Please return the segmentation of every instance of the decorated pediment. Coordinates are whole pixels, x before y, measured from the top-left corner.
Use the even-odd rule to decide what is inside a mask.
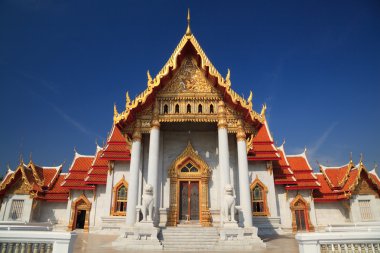
[[[8,194],[25,195],[29,195],[31,188],[31,186],[21,178],[18,178],[16,182],[11,186],[8,192]]]
[[[215,95],[219,95],[218,91],[205,76],[204,72],[198,67],[195,59],[191,56],[187,56],[182,62],[178,70],[174,75],[172,79],[166,84],[158,94],[158,96],[163,96],[167,95],[172,96],[179,96],[182,94],[193,93],[210,93]]]
[[[379,193],[376,190],[375,186],[370,183],[369,184],[369,179],[365,177],[361,177],[359,180],[357,185],[353,193],[355,195],[373,195],[377,197],[377,198],[379,197]]]

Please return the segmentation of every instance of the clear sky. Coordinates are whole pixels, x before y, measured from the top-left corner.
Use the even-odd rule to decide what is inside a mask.
[[[170,56],[186,29],[186,11],[190,6],[192,31],[213,64],[224,76],[230,67],[233,89],[246,97],[253,91],[254,109],[259,112],[263,103],[268,105],[267,116],[269,125],[278,146],[285,140],[287,154],[301,153],[306,145],[311,164],[316,169],[316,160],[325,165],[339,165],[347,163],[351,152],[356,163],[361,153],[368,168],[372,169],[375,161],[380,163],[380,0],[349,1],[213,1],[91,1],[31,0],[1,0],[0,5],[0,173],[5,174],[7,162],[13,170],[18,165],[20,153],[27,162],[31,152],[34,161],[41,165],[54,165],[66,161],[65,171],[73,160],[74,146],[81,154],[94,154],[96,141],[103,143],[112,126],[114,102],[122,110],[125,100],[125,93],[128,89],[132,97],[146,88],[146,71],[156,74]]]

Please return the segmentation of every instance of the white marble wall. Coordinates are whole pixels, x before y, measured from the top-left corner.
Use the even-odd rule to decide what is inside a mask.
[[[279,217],[279,211],[277,207],[276,194],[274,182],[273,174],[274,173],[267,169],[267,162],[263,161],[253,161],[249,162],[249,179],[250,185],[256,178],[256,177],[268,188],[267,197],[267,202],[270,214],[270,217]]]
[[[330,224],[340,224],[350,222],[349,216],[348,214],[349,212],[342,202],[338,201],[340,202],[315,202],[315,208],[316,216],[318,227],[322,227],[322,228]]]
[[[39,216],[37,221],[42,222],[53,221],[51,222],[56,223],[62,225],[67,225],[68,221],[65,214],[66,212],[67,203],[65,202],[51,202],[41,201],[39,204]]]
[[[350,217],[351,221],[355,223],[358,222],[367,221],[369,220],[363,220],[361,216],[359,205],[359,200],[369,200],[370,202],[371,210],[373,217],[373,221],[379,221],[380,219],[380,200],[376,198],[372,195],[353,195],[350,200],[350,207],[351,212],[350,213]]]
[[[3,198],[3,202],[1,206],[0,213],[0,220],[3,221],[12,221],[9,217],[13,200],[23,200],[23,207],[22,216],[20,220],[17,222],[30,222],[32,217],[32,212],[33,199],[31,199],[29,195],[17,195],[9,194],[11,195],[7,195]]]
[[[281,227],[286,230],[292,230],[292,213],[290,207],[291,202],[293,201],[295,197],[299,194],[310,204],[309,214],[310,220],[312,225],[316,227],[317,222],[315,212],[314,202],[311,196],[311,190],[301,190],[297,191],[295,190],[291,190],[286,193],[284,186],[280,185],[275,186],[276,190],[276,194],[278,201],[278,209],[280,213],[281,221]]]

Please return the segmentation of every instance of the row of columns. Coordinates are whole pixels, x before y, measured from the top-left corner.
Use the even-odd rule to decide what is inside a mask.
[[[236,135],[237,141],[238,165],[239,171],[240,203],[244,219],[244,227],[252,227],[252,212],[250,202],[250,195],[248,169],[248,164],[246,148],[246,137],[242,122],[238,120],[238,130]],[[141,154],[141,121],[137,120],[135,124],[132,140],[129,187],[128,192],[128,200],[126,222],[129,227],[134,226],[137,220],[136,213],[136,209],[138,197],[138,179]],[[160,124],[158,119],[159,109],[158,103],[156,100],[153,111],[150,134],[148,165],[148,178],[147,182],[152,186],[153,191],[155,214],[158,215],[158,198],[157,194],[158,190],[158,171],[159,149]],[[223,188],[227,185],[231,185],[230,170],[229,151],[226,112],[224,101],[220,101],[218,105],[218,139],[219,161],[219,165],[221,172],[221,184]]]

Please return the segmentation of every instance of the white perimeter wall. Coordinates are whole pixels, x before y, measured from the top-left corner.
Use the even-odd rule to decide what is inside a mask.
[[[340,224],[344,223],[349,222],[349,217],[347,208],[345,207],[344,206],[342,202],[315,202],[315,209],[317,222],[319,227],[323,227],[328,225],[331,224]]]
[[[66,215],[67,202],[51,202],[41,201],[39,204],[40,211],[38,221],[41,222],[46,222],[50,220],[54,223],[62,224],[63,225],[67,225],[68,221]]]

